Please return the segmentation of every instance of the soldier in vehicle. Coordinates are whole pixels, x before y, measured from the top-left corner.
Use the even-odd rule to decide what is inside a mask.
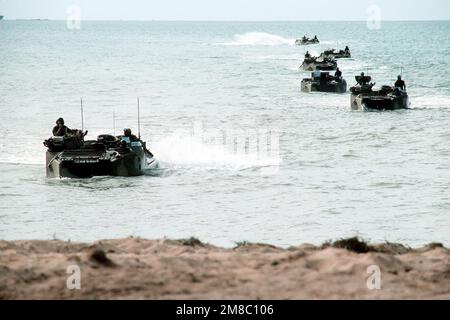
[[[339,68],[337,68],[335,74],[336,75],[334,75],[337,80],[340,80],[342,76],[342,72],[341,71]]]
[[[146,148],[146,144],[142,142],[138,137],[133,134],[132,133],[131,129],[127,128],[125,129],[124,130],[124,135],[120,137],[120,141],[121,140],[119,148],[123,150],[126,149],[127,145],[132,143],[133,142],[141,141],[142,145],[143,149],[151,156],[153,156],[153,154]]]
[[[394,87],[397,89],[399,89],[403,91],[406,91],[406,84],[404,80],[403,81],[401,75],[399,75],[396,82],[395,83]]]
[[[311,55],[308,50],[305,55],[306,60],[307,59],[311,58]]]
[[[363,71],[360,76],[361,77],[357,77],[357,84],[359,84],[361,86],[362,90],[371,92],[376,83],[371,83],[370,81],[370,77],[365,75]]]
[[[64,123],[64,119],[63,118],[59,118],[56,122],[56,126],[54,127],[52,132],[53,134],[53,136],[60,137],[64,136],[72,132]]]
[[[359,78],[358,83],[359,85],[363,86],[367,85],[369,81],[368,82],[368,78],[365,76],[364,72],[362,72]]]
[[[125,143],[130,143],[135,141],[139,141],[139,138],[137,137],[133,134],[132,133],[131,129],[127,128],[124,129],[124,134],[121,138],[121,140],[127,142]]]

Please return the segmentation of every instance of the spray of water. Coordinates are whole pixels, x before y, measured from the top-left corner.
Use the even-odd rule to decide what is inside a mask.
[[[250,32],[245,34],[235,35],[234,38],[234,42],[224,43],[224,45],[264,45],[269,46],[290,45],[295,45],[295,39],[284,38],[280,36],[267,33],[259,32]]]
[[[232,150],[221,142],[204,142],[201,137],[191,134],[174,133],[174,134],[162,138],[152,145],[152,150],[160,162],[168,164],[175,167],[191,167],[207,169],[241,170],[274,166],[278,166],[280,162],[278,155],[262,155],[258,152],[254,150],[249,151],[241,150]]]

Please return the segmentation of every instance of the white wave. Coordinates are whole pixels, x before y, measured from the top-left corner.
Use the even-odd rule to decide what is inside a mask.
[[[221,44],[225,45],[264,45],[269,46],[290,45],[295,45],[295,39],[284,38],[280,36],[267,33],[259,32],[249,32],[249,33],[234,35],[234,42],[224,43]]]
[[[162,162],[177,167],[200,167],[204,169],[213,169],[240,170],[254,168],[261,168],[280,165],[280,161],[279,157],[274,155],[268,155],[259,153],[255,150],[246,153],[245,150],[237,151],[232,150],[227,146],[221,143],[207,142],[203,141],[201,137],[190,134],[185,134],[175,133],[164,138],[158,139],[152,146],[152,151],[157,159]]]
[[[342,66],[343,67],[350,68],[363,69],[367,69],[368,65],[367,62],[361,60],[353,59],[340,59],[339,61],[338,59],[338,64]]]
[[[441,95],[425,94],[424,95],[418,96],[410,95],[410,98],[411,108],[420,109],[433,109],[450,108],[450,97]],[[409,91],[413,91],[412,89]]]
[[[25,158],[18,156],[20,155],[10,155],[6,156],[3,156],[0,160],[0,164],[17,165],[26,165],[35,166],[44,165],[45,167],[45,158],[41,159],[34,157],[23,159]]]
[[[277,61],[298,61],[301,59],[302,55],[297,53],[296,54],[286,55],[271,55],[263,56],[247,57],[248,60],[263,61],[272,61],[270,60]]]
[[[40,165],[45,164],[45,148],[40,140],[27,137],[19,136],[7,136],[4,143],[0,143],[0,163],[6,164],[31,165]]]

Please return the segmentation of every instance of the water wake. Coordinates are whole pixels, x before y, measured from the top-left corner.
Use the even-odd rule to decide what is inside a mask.
[[[280,36],[267,33],[259,32],[250,32],[248,33],[233,36],[235,41],[227,43],[223,43],[223,45],[255,45],[253,46],[262,45],[270,46],[289,45],[295,45],[295,39],[284,38]]]
[[[416,109],[440,109],[449,108],[450,106],[450,97],[443,95],[424,94],[420,96],[410,96],[411,108]]]
[[[237,150],[230,150],[230,147],[225,145],[221,142],[204,142],[201,137],[194,135],[186,135],[174,134],[161,139],[156,143],[152,145],[152,150],[160,162],[173,167],[183,167],[225,170],[240,170],[278,166],[280,162],[278,155],[272,154],[262,154],[255,150],[244,150],[240,148]]]

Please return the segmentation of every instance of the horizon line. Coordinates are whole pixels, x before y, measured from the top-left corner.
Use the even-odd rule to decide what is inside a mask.
[[[326,19],[314,20],[310,19],[304,20],[228,20],[224,19],[212,20],[201,20],[168,19],[81,19],[81,21],[94,22],[366,22],[366,19],[356,20],[340,20]],[[450,18],[448,19],[418,19],[414,20],[406,19],[400,19],[396,20],[388,19],[382,20],[382,22],[449,22]],[[66,19],[35,18],[19,18],[11,19],[3,18],[2,22],[3,21],[66,21]]]

